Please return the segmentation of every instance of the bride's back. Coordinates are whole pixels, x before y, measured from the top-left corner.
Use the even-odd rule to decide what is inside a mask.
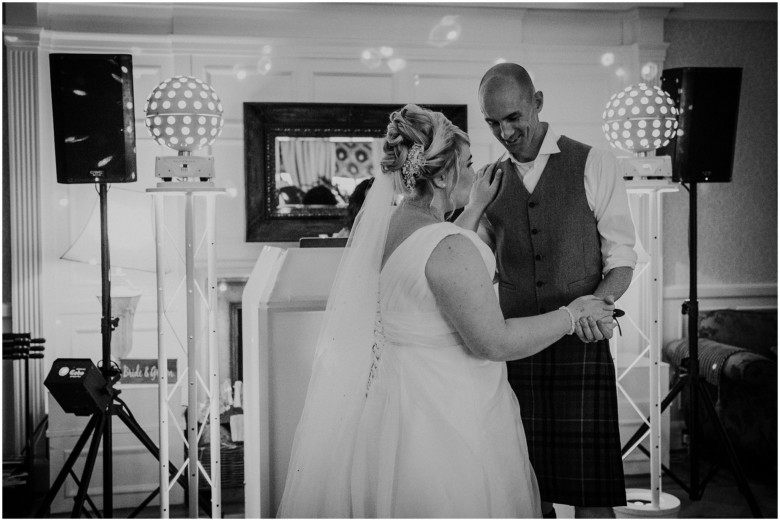
[[[402,204],[394,211],[389,223],[386,242],[382,260],[382,268],[386,264],[387,260],[398,247],[410,236],[419,229],[425,226],[439,222],[433,215],[411,210]]]

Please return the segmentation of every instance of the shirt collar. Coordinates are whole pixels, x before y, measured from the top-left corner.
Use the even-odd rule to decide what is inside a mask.
[[[548,128],[536,159],[534,161],[542,155],[549,155],[561,152],[557,144],[559,137],[552,129],[552,128],[548,123]],[[500,160],[510,159],[513,163],[518,165],[523,163],[518,162],[512,155],[505,151]]]

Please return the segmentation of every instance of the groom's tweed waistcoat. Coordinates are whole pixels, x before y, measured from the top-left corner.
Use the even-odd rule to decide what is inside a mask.
[[[562,136],[558,142],[561,152],[551,155],[533,194],[529,194],[508,158],[502,165],[505,173],[502,187],[494,202],[486,212],[496,234],[496,253],[499,282],[499,293],[503,312],[507,318],[535,315],[556,309],[580,296],[592,293],[601,281],[602,260],[596,220],[588,205],[584,185],[584,166],[590,148]]]
[[[509,381],[517,395],[526,432],[531,460],[539,483],[542,500],[578,506],[610,506],[626,504],[619,434],[614,366],[607,341],[585,345],[573,334],[566,337],[534,356],[507,364]],[[584,169],[590,147],[561,135],[558,141],[559,153],[551,154],[533,193],[529,194],[509,158],[500,164],[504,174],[500,191],[486,213],[495,234],[500,305],[506,318],[531,316],[555,310],[580,296],[594,293],[601,280],[602,260],[597,222],[588,204],[584,186]]]

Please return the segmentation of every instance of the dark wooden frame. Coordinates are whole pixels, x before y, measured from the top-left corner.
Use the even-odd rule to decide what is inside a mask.
[[[275,139],[280,136],[301,137],[320,137],[339,136],[362,137],[381,137],[385,135],[390,113],[401,108],[403,104],[292,103],[244,102],[243,106],[246,200],[246,242],[296,242],[302,237],[315,237],[321,234],[333,234],[342,228],[346,210],[333,208],[313,210],[298,214],[283,214],[275,213]],[[426,108],[443,112],[454,124],[467,132],[467,105],[426,105]]]
[[[229,310],[230,318],[230,349],[231,365],[230,370],[232,383],[238,380],[243,381],[243,349],[242,326],[242,302],[232,302]]]

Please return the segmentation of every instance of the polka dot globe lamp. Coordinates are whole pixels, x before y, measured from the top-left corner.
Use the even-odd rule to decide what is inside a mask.
[[[209,145],[219,136],[223,125],[223,110],[221,102],[213,88],[199,79],[187,76],[175,76],[159,84],[147,97],[145,108],[145,125],[156,142],[180,152],[190,152]]]
[[[678,111],[669,95],[657,86],[648,86],[644,82],[628,87],[612,96],[608,102],[602,115],[604,123],[602,128],[607,139],[612,147],[639,155],[644,155],[668,144],[676,134],[678,125],[677,120]]]

